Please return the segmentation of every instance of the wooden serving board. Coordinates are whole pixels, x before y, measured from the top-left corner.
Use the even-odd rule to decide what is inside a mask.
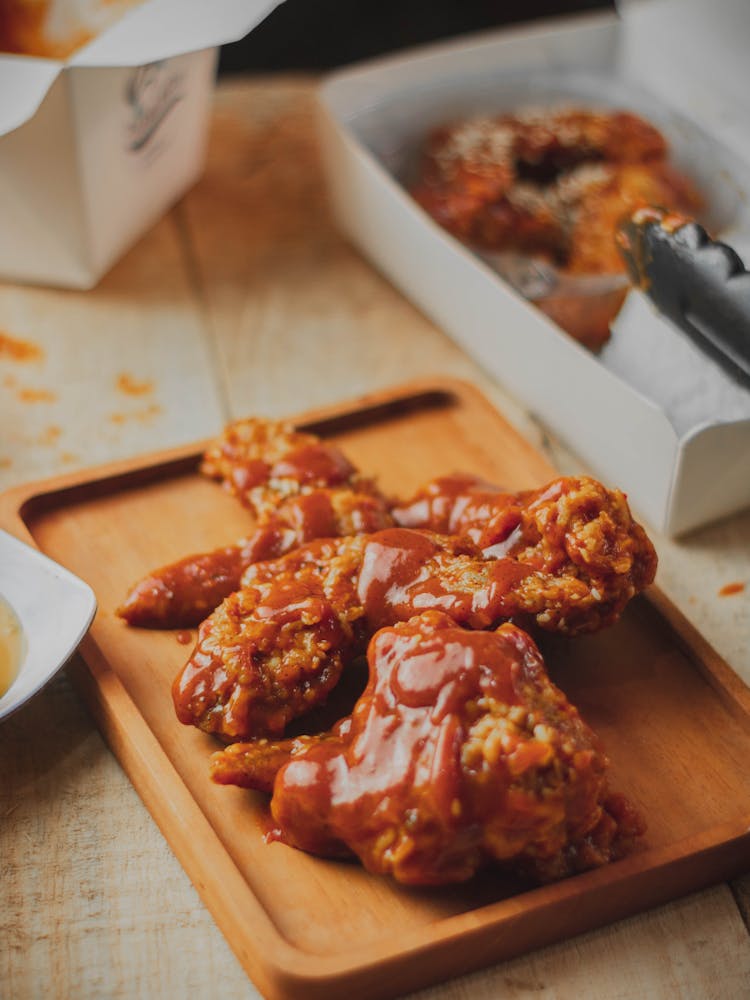
[[[390,997],[592,928],[734,875],[750,866],[750,692],[657,589],[632,603],[619,625],[597,636],[544,641],[550,673],[604,740],[612,761],[612,787],[627,794],[645,815],[650,829],[642,849],[621,862],[541,888],[523,886],[490,870],[466,885],[437,889],[407,889],[364,872],[357,864],[321,860],[264,839],[268,818],[265,796],[211,784],[206,766],[215,741],[175,721],[169,685],[191,650],[184,635],[129,629],[113,613],[131,583],[157,565],[232,541],[249,531],[250,515],[216,485],[197,474],[200,444],[15,490],[0,497],[0,523],[85,579],[96,591],[100,611],[72,670],[108,741],[252,979],[268,998]],[[478,473],[511,489],[533,487],[552,477],[553,470],[470,385],[449,381],[411,385],[301,417],[297,422],[337,441],[363,470],[377,474],[385,491],[406,495],[429,476],[459,470]]]

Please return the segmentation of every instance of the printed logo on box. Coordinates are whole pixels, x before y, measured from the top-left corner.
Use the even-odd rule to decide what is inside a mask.
[[[183,74],[174,70],[169,59],[137,67],[126,81],[124,97],[130,111],[127,148],[134,154],[152,150],[164,124],[174,109],[185,98]]]

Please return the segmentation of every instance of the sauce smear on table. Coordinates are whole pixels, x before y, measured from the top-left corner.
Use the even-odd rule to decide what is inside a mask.
[[[8,690],[16,676],[20,665],[23,647],[23,635],[20,623],[10,606],[0,596],[0,697]]]

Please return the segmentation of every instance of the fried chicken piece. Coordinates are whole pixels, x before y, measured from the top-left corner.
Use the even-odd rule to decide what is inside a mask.
[[[339,750],[343,741],[348,739],[352,721],[352,716],[346,716],[326,732],[279,740],[260,737],[248,742],[235,742],[212,754],[210,766],[212,780],[219,784],[232,785],[271,794],[278,771],[293,758],[303,755],[311,748],[327,744]]]
[[[567,506],[555,497],[542,495],[529,519],[530,531],[540,522],[548,534],[529,540],[520,531],[509,547],[520,547],[539,563],[539,568],[514,557],[486,557],[470,539],[393,527],[373,534],[312,542],[279,559],[253,565],[245,572],[242,589],[232,595],[201,625],[195,650],[172,690],[179,720],[232,739],[281,733],[288,722],[325,700],[347,661],[359,653],[374,630],[431,609],[445,611],[455,623],[482,630],[512,618],[537,623],[541,628],[568,634],[594,630],[614,620],[632,594],[639,576],[624,569],[630,558],[623,545],[619,575],[575,574],[576,564],[563,561],[556,531],[544,525]],[[606,565],[601,539],[614,546],[617,538],[589,528],[593,523],[581,497],[578,508],[569,503],[570,547],[586,566]]]
[[[641,819],[620,799],[608,797],[606,782],[608,762],[594,734],[548,678],[540,654],[530,637],[509,623],[494,632],[467,632],[443,612],[433,611],[375,633],[368,650],[369,681],[351,716],[330,734],[273,744],[267,741],[233,746],[213,756],[213,780],[272,791],[271,811],[278,828],[274,836],[299,849],[325,856],[357,855],[368,870],[407,884],[441,884],[466,880],[489,861],[508,866],[544,881],[598,865],[617,857],[644,829]]]
[[[260,518],[271,514],[290,497],[319,489],[344,488],[360,493],[379,495],[372,481],[361,475],[338,448],[314,435],[298,431],[290,423],[254,418],[230,422],[219,439],[206,450],[201,467],[203,474],[221,481],[224,487]]]
[[[611,321],[623,304],[628,290],[615,242],[618,223],[633,210],[648,204],[691,215],[700,210],[703,201],[689,179],[667,163],[667,145],[658,130],[638,116],[626,111],[599,111],[571,108],[540,108],[492,117],[475,118],[439,128],[427,138],[418,178],[410,188],[411,195],[437,223],[484,256],[506,278],[521,270],[512,256],[526,256],[558,268],[559,280],[550,282],[549,292],[532,297],[536,305],[560,327],[591,350],[599,350],[609,338]],[[573,279],[595,275],[615,276],[607,282],[591,283]]]
[[[363,648],[365,632],[364,610],[357,596],[355,583],[360,563],[364,536],[313,542],[280,559],[251,566],[243,588],[231,594],[200,626],[195,650],[173,685],[173,698],[179,721],[231,739],[266,733],[281,734],[288,722],[324,701],[339,678],[346,661]]]
[[[160,629],[187,629],[197,625],[232,592],[238,589],[243,571],[249,563],[248,549],[253,550],[253,535],[241,542],[205,553],[191,555],[155,570],[133,586],[122,603],[116,610],[116,614],[131,626]]]
[[[392,522],[384,501],[376,495],[354,492],[348,489],[322,488],[292,496],[263,519],[254,532],[236,544],[198,555],[192,555],[154,571],[134,586],[116,613],[131,625],[162,629],[195,627],[230,594],[239,589],[243,573],[252,563],[277,558],[314,539],[373,532],[389,526]]]
[[[371,480],[358,473],[339,449],[314,435],[298,432],[288,423],[249,418],[229,425],[220,439],[206,451],[201,468],[205,474],[221,480],[226,488],[259,518],[254,532],[238,542],[209,552],[191,555],[151,572],[131,589],[116,613],[131,625],[162,629],[195,627],[231,593],[239,588],[243,572],[251,563],[278,557],[316,538],[333,537],[379,530],[392,524],[386,502]]]
[[[466,535],[480,547],[483,540],[488,544],[494,544],[506,537],[516,527],[519,496],[529,495],[504,491],[494,483],[469,473],[457,473],[438,477],[419,488],[413,496],[391,506],[391,512],[396,524],[402,527],[427,529],[441,534]]]
[[[178,719],[231,739],[283,732],[287,723],[325,701],[347,661],[365,651],[367,640],[380,623],[411,617],[415,606],[445,606],[457,620],[476,628],[488,627],[498,616],[508,618],[515,604],[505,609],[502,601],[512,579],[523,577],[529,571],[510,561],[484,562],[472,543],[400,529],[390,529],[372,534],[312,542],[279,559],[255,564],[246,571],[242,588],[228,597],[200,627],[195,651],[172,687]]]
[[[614,622],[632,597],[653,582],[657,565],[656,551],[643,528],[633,519],[625,495],[617,489],[608,489],[591,477],[559,477],[537,490],[506,494],[475,476],[457,475],[437,478],[420,489],[412,499],[391,509],[395,522],[405,527],[426,528],[441,533],[466,536],[488,557],[509,558],[571,584],[571,601],[576,600],[573,581],[584,583],[598,604],[588,606],[586,630],[591,631]],[[544,624],[544,611],[538,613],[537,624]],[[564,623],[557,621],[557,627],[564,629]]]
[[[607,182],[590,191],[579,201],[570,233],[570,248],[565,267],[566,272],[572,274],[616,274],[626,269],[617,247],[615,236],[619,223],[638,209],[653,206],[674,212],[692,215],[701,210],[702,202],[697,192],[687,179],[666,162],[643,164],[626,164],[612,172]]]
[[[424,486],[412,499],[393,507],[390,515],[381,496],[354,493],[347,489],[317,489],[295,495],[278,506],[252,534],[238,544],[181,560],[152,573],[133,588],[117,613],[132,625],[160,628],[195,627],[228,595],[239,588],[243,571],[253,563],[279,557],[316,538],[375,532],[395,523],[445,534],[465,535],[488,555],[503,555],[559,575],[584,578],[600,596],[602,626],[614,620],[631,597],[653,581],[657,555],[644,531],[632,518],[624,495],[587,477],[560,477],[535,492],[507,493],[470,475],[441,477]]]
[[[426,141],[419,181],[410,189],[414,198],[438,223],[463,240],[490,250],[512,249],[546,256],[561,263],[568,250],[571,212],[589,188],[598,186],[610,175],[601,164],[650,163],[666,156],[666,145],[658,130],[637,116],[625,111],[602,112],[571,108],[534,109],[494,117],[476,118],[434,130]]]
[[[612,163],[642,163],[664,158],[667,153],[666,142],[658,130],[651,124],[632,112],[621,110],[607,111],[563,107],[530,109],[505,118],[518,123],[518,135],[515,151],[517,160],[523,168],[541,164],[545,170],[562,171],[585,161],[604,161]]]
[[[562,250],[564,235],[559,217],[530,184],[518,180],[515,150],[518,144],[518,123],[506,116],[498,119],[480,118],[436,130],[427,140],[420,178],[410,189],[412,196],[436,222],[463,241],[486,249],[499,250],[512,246],[517,249],[547,253],[554,260]]]
[[[474,220],[484,206],[495,203],[504,197],[514,180],[513,160],[512,156],[513,136],[506,127],[498,127],[489,119],[479,118],[455,125],[443,126],[433,131],[427,139],[419,180],[411,189],[412,196],[441,225],[462,239],[471,237]]]

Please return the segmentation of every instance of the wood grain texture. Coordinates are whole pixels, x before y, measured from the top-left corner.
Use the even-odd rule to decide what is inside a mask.
[[[153,447],[176,444],[215,432],[223,421],[223,408],[212,371],[212,358],[184,262],[184,255],[175,219],[165,218],[109,273],[95,290],[87,293],[0,286],[0,328],[6,337],[35,349],[28,361],[0,348],[0,487],[141,452]]]
[[[4,998],[61,997],[170,997],[176,990],[187,995],[197,982],[200,993],[236,966],[234,993],[230,987],[227,996],[242,997],[244,975],[154,824],[63,676],[4,724],[0,749],[4,775],[0,789],[0,850],[3,860],[3,879],[0,894],[0,995]],[[169,960],[172,935],[193,942]]]
[[[233,416],[256,412],[272,415],[290,412],[287,401],[294,398],[297,411],[437,372],[482,380],[480,369],[452,342],[373,270],[336,230],[326,196],[318,158],[313,111],[314,84],[303,78],[224,85],[217,98],[210,157],[204,177],[179,208],[194,256],[195,272],[219,354],[224,385]],[[528,417],[508,400],[512,417],[534,432]]]
[[[42,361],[21,363],[0,355],[0,485],[4,486],[210,434],[222,414],[288,413],[423,374],[456,374],[476,381],[535,445],[564,470],[580,470],[580,461],[485,375],[346,245],[331,223],[317,166],[311,116],[312,80],[277,78],[224,85],[218,92],[206,179],[126,257],[95,292],[83,294],[0,286],[0,330],[51,349]],[[233,998],[258,996],[120,768],[62,678],[3,726],[0,736],[0,840],[5,872],[0,888],[0,954],[0,997],[52,996],[168,998],[184,993]],[[745,998],[750,992],[750,943],[735,900],[725,885],[421,994],[423,1000],[536,996],[557,1000]],[[750,680],[750,588],[735,597],[718,597],[719,588],[735,579],[750,584],[750,512],[673,543],[657,537],[661,585],[745,680]],[[161,380],[173,372],[168,421],[148,416],[149,397],[125,396],[97,374],[99,359],[111,374],[129,373],[136,382],[154,381],[162,407]],[[746,876],[732,886],[746,913],[750,907],[750,883]],[[87,352],[98,364],[77,374],[75,362]],[[56,401],[33,398],[33,390],[54,392]],[[118,425],[107,418],[118,411],[129,418]],[[186,385],[201,388],[189,396],[179,390]],[[128,364],[112,365],[123,350]],[[32,389],[25,402],[16,393]]]

